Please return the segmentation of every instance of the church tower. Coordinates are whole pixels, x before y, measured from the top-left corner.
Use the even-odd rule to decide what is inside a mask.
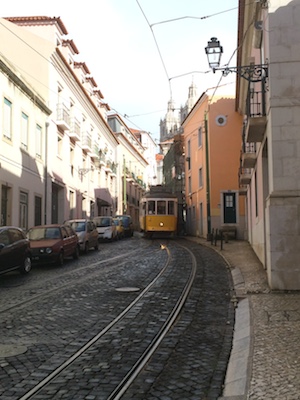
[[[168,103],[168,106],[166,115],[164,119],[160,121],[160,142],[163,142],[174,137],[178,132],[179,126],[180,126],[180,122],[179,118],[177,114],[175,114],[175,104],[174,102],[171,98]]]
[[[198,100],[197,89],[197,88],[193,81],[189,88],[188,97],[185,106],[181,107],[180,112],[180,124],[184,120],[191,110],[197,101]]]

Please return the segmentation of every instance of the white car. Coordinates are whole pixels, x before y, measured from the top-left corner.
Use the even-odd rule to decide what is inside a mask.
[[[98,251],[98,233],[95,225],[93,221],[85,219],[72,219],[74,220],[69,220],[64,223],[70,226],[76,233],[78,237],[79,246],[81,251],[87,254],[89,249],[93,248]]]
[[[99,240],[107,240],[112,241],[117,239],[117,231],[112,217],[108,216],[98,216],[93,219],[94,222],[96,226],[98,232],[98,236]]]

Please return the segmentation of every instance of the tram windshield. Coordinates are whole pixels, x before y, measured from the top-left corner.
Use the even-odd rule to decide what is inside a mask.
[[[147,202],[143,203],[142,207],[142,211],[144,215],[145,211],[147,215],[175,215],[176,211],[175,209],[176,205],[176,203],[172,200],[148,200]]]
[[[166,213],[166,201],[162,200],[158,200],[160,201],[157,201],[157,214],[160,215],[165,215]]]
[[[169,201],[168,204],[168,214],[171,215],[175,215],[175,205],[174,201]]]
[[[155,202],[154,200],[150,200],[149,202],[148,200],[148,208],[147,213],[150,214],[154,214],[156,213]]]

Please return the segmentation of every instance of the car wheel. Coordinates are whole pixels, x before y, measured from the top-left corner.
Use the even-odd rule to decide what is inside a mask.
[[[75,260],[79,259],[79,248],[80,247],[76,246],[73,256],[73,260],[74,258]]]
[[[62,250],[59,254],[57,261],[57,265],[59,266],[63,266],[64,262],[64,254]]]
[[[87,242],[85,242],[84,251],[85,254],[88,254],[89,250],[89,243]]]
[[[32,265],[31,260],[29,256],[26,256],[24,260],[23,264],[20,270],[21,270],[21,272],[25,274],[29,273],[32,267]]]

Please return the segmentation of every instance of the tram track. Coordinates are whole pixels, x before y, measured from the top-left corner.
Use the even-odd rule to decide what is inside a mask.
[[[18,398],[19,400],[60,398],[58,393],[63,389],[58,387],[60,381],[68,380],[68,376],[82,374],[82,365],[89,365],[92,357],[97,366],[98,359],[104,357],[101,352],[105,343],[107,347],[107,341],[114,341],[120,332],[125,333],[125,342],[120,345],[122,351],[129,353],[138,353],[129,368],[122,367],[122,377],[117,385],[113,381],[109,388],[99,382],[99,391],[105,393],[103,397],[99,396],[95,398],[112,399],[119,399],[154,352],[167,332],[174,323],[183,306],[193,281],[196,265],[192,255],[185,251],[184,264],[190,258],[188,269],[184,282],[180,282],[180,288],[174,288],[174,273],[178,266],[174,261],[178,256],[178,247],[176,256],[172,255],[167,246],[163,245],[162,249],[166,251],[168,255],[164,265],[159,272],[124,310],[68,358],[24,394]],[[159,303],[159,310],[165,309],[160,316],[155,312],[158,317],[156,321],[146,321],[147,310],[151,309],[154,297],[154,304]],[[131,321],[143,313],[145,321],[132,327]],[[173,280],[172,290],[167,291],[171,276]],[[134,340],[130,340],[127,346],[126,336],[133,336]],[[139,340],[137,325],[142,333]],[[139,348],[134,350],[129,347],[133,345]],[[138,333],[135,338],[132,329]],[[53,398],[53,391],[57,391],[57,394]],[[44,373],[36,371],[39,376]],[[98,358],[93,355],[98,353]],[[74,398],[72,393],[69,398]],[[24,387],[29,386],[25,383]]]
[[[8,339],[7,330],[1,329],[0,333],[7,343],[26,345],[28,350],[23,354],[1,359],[0,386],[0,397],[4,400],[68,400],[81,399],[110,400],[125,399],[143,400],[167,395],[169,387],[175,387],[183,379],[184,385],[180,386],[181,398],[191,398],[185,388],[191,388],[191,397],[203,389],[204,394],[221,387],[222,379],[219,369],[224,370],[224,360],[227,356],[227,347],[222,344],[221,332],[230,336],[231,328],[228,324],[230,301],[223,284],[227,271],[221,258],[183,240],[154,240],[147,242],[148,250],[139,252],[145,241],[137,241],[140,258],[136,257],[132,263],[119,258],[113,267],[96,269],[102,273],[80,278],[72,289],[65,283],[61,289],[48,294],[49,306],[46,298],[41,297],[23,309],[11,309],[12,317],[4,322],[11,331],[14,322],[21,318],[21,323],[16,323],[17,331],[15,339]],[[213,304],[218,311],[218,324],[206,312]],[[216,278],[220,280],[218,293],[212,296],[211,285]],[[46,313],[42,324],[37,325],[33,322],[42,311]],[[188,333],[188,342],[181,336],[186,329]],[[173,357],[183,359],[180,363],[172,361]],[[199,365],[200,370],[194,369],[192,365]],[[152,257],[144,257],[150,250]],[[217,361],[221,355],[220,368]],[[181,368],[189,373],[180,373]],[[27,310],[29,316],[22,317]],[[24,337],[20,342],[16,337]],[[217,376],[213,380],[215,369]],[[211,377],[208,381],[208,370]],[[196,352],[193,358],[193,348]]]

